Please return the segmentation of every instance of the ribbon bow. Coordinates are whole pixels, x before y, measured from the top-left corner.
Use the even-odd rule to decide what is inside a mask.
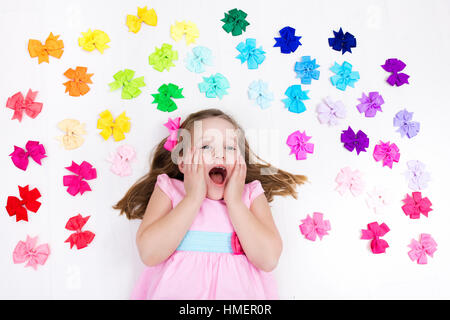
[[[389,247],[388,243],[384,240],[380,238],[390,231],[387,225],[383,222],[380,226],[376,221],[367,225],[369,230],[362,230],[362,234],[361,239],[372,240],[370,246],[371,244],[371,249],[374,254],[384,253],[387,247]]]
[[[91,243],[95,236],[95,234],[89,231],[80,231],[89,219],[91,217],[89,216],[83,218],[79,213],[78,215],[70,218],[66,224],[65,228],[72,231],[77,231],[71,234],[65,241],[70,243],[71,250],[74,245],[79,249],[77,250],[87,247],[88,244]]]
[[[314,144],[307,142],[312,138],[306,135],[305,131],[301,133],[301,132],[297,130],[288,136],[287,140],[287,144],[291,149],[290,155],[295,154],[297,160],[305,160],[307,157],[307,153],[313,154],[314,150]]]
[[[88,29],[88,32],[81,32],[83,36],[79,38],[78,39],[79,46],[81,46],[84,50],[88,51],[92,51],[96,48],[103,54],[104,50],[110,47],[106,44],[110,42],[110,38],[109,37],[104,31],[98,30],[91,31],[91,29]]]
[[[66,119],[58,122],[58,128],[66,133],[62,136],[56,138],[63,144],[63,145],[66,150],[70,150],[75,149],[79,147],[84,143],[84,139],[81,135],[86,133],[84,128],[84,124],[81,124],[78,120],[70,119]]]
[[[244,254],[244,252],[241,245],[238,237],[236,232],[235,231],[232,233],[231,240],[231,244],[232,250],[234,255],[239,255]]]
[[[418,264],[427,264],[427,254],[432,258],[434,253],[437,249],[437,244],[430,234],[421,234],[419,242],[412,238],[412,242],[408,245],[411,249],[408,254],[412,261],[418,260],[417,261]]]
[[[6,105],[6,107],[14,110],[13,116],[11,120],[17,119],[21,123],[24,110],[29,117],[33,119],[37,117],[37,115],[41,112],[43,105],[42,103],[34,101],[37,95],[38,91],[33,92],[30,88],[25,98],[23,96],[21,92],[18,92],[11,97],[8,98]]]
[[[96,169],[92,167],[90,163],[83,161],[80,166],[73,161],[70,167],[64,167],[71,172],[76,174],[74,175],[65,175],[63,178],[63,185],[68,187],[67,192],[73,196],[75,196],[78,192],[82,194],[86,191],[91,191],[89,184],[85,180],[91,180],[97,177]]]
[[[131,15],[127,15],[126,24],[129,28],[129,31],[136,33],[140,30],[142,22],[146,23],[148,25],[152,26],[156,26],[157,24],[157,16],[155,10],[153,9],[148,10],[146,5],[143,9],[138,7],[138,11],[137,16]]]
[[[125,145],[118,147],[116,153],[109,156],[107,160],[112,163],[110,170],[115,174],[121,176],[127,176],[131,175],[132,170],[131,169],[130,162],[135,159],[136,153],[133,147],[128,145]]]
[[[356,170],[352,171],[349,167],[346,167],[341,169],[335,180],[338,185],[336,189],[342,196],[346,190],[350,190],[353,196],[358,196],[363,192],[364,188],[364,183],[362,179],[362,175],[360,171]]]
[[[178,117],[174,119],[168,118],[168,122],[163,125],[169,130],[169,135],[164,145],[164,148],[169,151],[172,151],[175,146],[177,143],[177,136],[178,130],[180,127],[180,123],[181,119],[182,118]]]
[[[149,56],[149,64],[152,65],[154,69],[160,72],[164,71],[164,69],[170,70],[170,67],[175,66],[173,62],[174,60],[178,60],[178,53],[176,50],[172,50],[172,45],[165,43],[164,42],[160,48],[155,47],[155,51]]]
[[[16,246],[13,252],[13,262],[16,264],[26,262],[28,263],[24,267],[32,267],[36,270],[38,265],[44,265],[47,259],[50,252],[48,244],[42,244],[36,247],[38,236],[32,238],[27,235],[26,241],[19,241]]]
[[[387,166],[392,169],[393,162],[399,162],[400,155],[399,150],[395,143],[390,144],[390,142],[385,143],[381,141],[380,140],[380,144],[376,145],[374,149],[373,155],[374,159],[378,162],[378,161],[382,160],[383,164],[383,166]]]
[[[299,226],[301,232],[307,240],[315,241],[317,235],[321,241],[324,235],[328,235],[327,231],[331,230],[331,226],[329,220],[323,220],[323,214],[318,212],[314,212],[312,219],[308,214],[306,218],[300,221],[304,222]]]
[[[69,92],[69,96],[75,96],[75,97],[86,94],[90,89],[87,83],[92,83],[91,77],[93,73],[87,75],[87,68],[83,67],[77,66],[75,70],[70,67],[64,74],[67,78],[72,79],[64,83],[64,85],[66,88],[65,92]]]
[[[22,148],[14,146],[14,151],[8,156],[11,156],[13,162],[16,167],[25,171],[27,168],[29,162],[28,157],[29,156],[37,163],[41,166],[41,159],[46,157],[45,152],[44,146],[37,141],[28,141],[26,145],[26,151]]]
[[[38,40],[30,39],[28,45],[28,49],[29,53],[32,58],[38,57],[38,63],[45,62],[49,63],[49,56],[52,56],[56,58],[60,58],[63,53],[64,44],[62,40],[58,40],[59,35],[55,36],[51,32],[46,40],[44,45]]]
[[[21,199],[14,196],[9,196],[7,199],[7,204],[6,208],[9,216],[16,216],[16,222],[21,220],[28,221],[27,209],[35,213],[37,212],[41,205],[42,204],[36,200],[42,196],[37,188],[30,190],[28,185],[24,187],[18,186]]]
[[[412,192],[412,196],[407,194],[405,199],[403,199],[404,204],[401,209],[404,211],[405,215],[409,215],[411,219],[419,219],[421,213],[427,217],[428,217],[429,212],[433,210],[431,207],[432,205],[431,201],[426,197],[422,197],[421,192]]]
[[[103,130],[99,133],[106,141],[112,134],[116,142],[125,139],[124,132],[130,132],[130,119],[125,115],[125,111],[121,114],[114,120],[109,110],[105,110],[100,114],[100,118],[97,123],[97,128]]]
[[[142,91],[138,88],[145,86],[144,77],[140,77],[133,79],[135,71],[128,69],[118,72],[112,77],[116,80],[113,82],[108,84],[111,91],[118,90],[116,89],[122,88],[122,93],[121,95],[122,99],[131,99],[136,97],[140,95]]]
[[[183,21],[181,22],[176,22],[175,25],[172,25],[170,30],[172,38],[177,42],[182,39],[183,35],[186,35],[186,44],[188,45],[192,43],[195,43],[196,38],[200,37],[199,36],[199,31],[195,23],[194,23],[190,21],[187,22]]]

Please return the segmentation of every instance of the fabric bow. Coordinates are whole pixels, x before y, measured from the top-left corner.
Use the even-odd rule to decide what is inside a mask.
[[[21,199],[14,196],[8,196],[7,200],[7,204],[6,208],[9,216],[16,216],[16,222],[21,220],[28,221],[27,209],[35,213],[37,212],[41,205],[42,204],[36,200],[42,196],[37,188],[30,190],[28,185],[24,187],[18,186]]]
[[[125,111],[118,116],[115,120],[109,110],[106,110],[100,113],[100,118],[97,123],[97,128],[102,130],[99,134],[105,139],[103,140],[107,140],[112,134],[115,141],[119,141],[125,139],[124,132],[129,132],[131,124],[130,123],[130,118],[126,117]]]
[[[382,111],[381,106],[384,102],[384,101],[381,95],[377,92],[371,92],[366,96],[364,92],[362,96],[362,97],[357,99],[360,101],[360,104],[356,106],[359,112],[361,113],[365,113],[366,118],[367,117],[373,117],[375,116],[377,111]]]
[[[366,203],[368,207],[374,211],[374,213],[379,214],[383,213],[387,205],[389,205],[392,201],[391,197],[391,193],[390,191],[380,187],[374,187],[371,191],[367,193]]]
[[[247,13],[243,11],[236,8],[229,11],[227,12],[229,13],[224,13],[225,17],[220,20],[225,23],[222,27],[227,33],[231,32],[233,36],[237,36],[242,34],[243,31],[246,31],[246,27],[250,24],[247,20],[246,22]]]
[[[30,156],[35,162],[41,165],[41,159],[47,157],[45,153],[46,152],[44,146],[37,141],[28,141],[26,145],[26,151],[22,148],[14,146],[14,150],[10,155],[13,162],[16,167],[25,171],[27,168],[29,161],[28,157]]]
[[[13,252],[13,262],[16,264],[27,262],[26,267],[33,267],[36,271],[38,265],[44,265],[50,253],[49,244],[42,244],[36,247],[38,236],[32,238],[27,235],[26,241],[19,241],[16,246]]]
[[[356,39],[351,33],[347,32],[343,32],[342,28],[340,28],[338,32],[337,32],[333,30],[334,37],[332,38],[328,38],[328,42],[330,47],[337,51],[342,51],[342,55],[346,52],[348,52],[352,53],[351,48],[357,47],[356,46]]]
[[[231,240],[231,244],[232,250],[234,255],[237,255],[244,254],[244,252],[241,245],[238,237],[236,232],[235,231],[232,233]]]
[[[346,167],[341,169],[335,180],[338,185],[336,189],[342,196],[348,189],[355,197],[359,195],[363,192],[364,188],[364,183],[362,179],[362,175],[360,171],[356,170],[352,171],[349,167]]]
[[[329,78],[333,86],[340,90],[345,91],[347,86],[354,87],[355,84],[360,78],[359,72],[355,71],[352,71],[352,65],[345,60],[341,66],[335,62],[333,66],[329,69],[336,74]]]
[[[129,69],[125,69],[116,73],[113,77],[115,81],[109,84],[110,90],[113,91],[122,88],[122,92],[121,95],[122,99],[131,99],[136,97],[140,95],[142,91],[138,88],[145,86],[144,77],[140,77],[133,79],[135,71]]]
[[[91,191],[89,184],[85,180],[91,180],[97,178],[97,173],[95,168],[93,168],[91,164],[85,161],[83,161],[80,166],[73,161],[70,167],[64,167],[71,172],[76,174],[74,175],[65,175],[63,178],[63,185],[68,187],[67,192],[73,196],[74,196],[78,193],[82,194],[86,191]]]
[[[63,145],[66,150],[70,150],[75,149],[79,147],[84,143],[84,138],[80,135],[87,134],[84,128],[85,124],[81,124],[78,120],[72,119],[66,119],[58,122],[58,128],[66,133],[62,136],[56,138],[63,144]]]
[[[38,57],[38,63],[45,62],[49,63],[49,56],[52,56],[56,58],[60,58],[63,53],[64,44],[62,40],[58,40],[59,35],[55,36],[51,32],[46,40],[44,45],[38,40],[30,39],[28,45],[28,49],[29,53],[32,58]]]
[[[236,58],[241,60],[241,64],[247,61],[248,69],[257,69],[260,64],[262,64],[265,59],[265,52],[260,45],[259,49],[256,46],[256,39],[252,38],[249,38],[244,42],[239,43],[236,48],[240,53]]]
[[[399,152],[399,148],[395,145],[395,143],[390,144],[389,142],[383,143],[385,142],[380,141],[380,144],[376,145],[374,149],[373,155],[374,159],[378,162],[378,161],[382,160],[383,164],[383,166],[387,166],[392,169],[393,162],[399,162],[400,154]]]
[[[376,254],[385,253],[385,249],[389,247],[388,243],[384,240],[380,238],[390,231],[387,225],[383,222],[380,226],[376,221],[367,225],[369,230],[362,230],[362,235],[360,239],[371,240],[370,246],[373,253]]]
[[[186,35],[186,44],[188,45],[192,43],[195,43],[196,38],[200,37],[199,36],[199,31],[195,23],[194,23],[190,21],[187,22],[183,21],[181,22],[176,22],[175,25],[172,25],[170,30],[172,38],[177,42],[182,39],[183,35]]]
[[[116,153],[110,155],[107,160],[112,163],[110,170],[115,174],[121,176],[127,176],[131,175],[132,171],[131,169],[130,162],[134,160],[136,156],[136,153],[133,147],[128,145],[123,145],[118,147]]]
[[[89,219],[90,215],[83,218],[79,213],[78,215],[70,218],[66,224],[65,228],[72,231],[77,231],[71,234],[65,241],[70,243],[71,250],[74,245],[79,249],[77,250],[87,247],[87,245],[91,243],[95,236],[94,232],[88,231],[80,231]]]
[[[87,68],[83,67],[77,66],[75,70],[70,68],[63,74],[71,80],[64,83],[64,85],[66,88],[65,92],[69,92],[69,95],[75,97],[86,94],[90,89],[87,83],[93,84],[92,83],[91,77],[93,73],[87,75]]]
[[[417,160],[411,160],[407,162],[408,170],[405,174],[405,176],[409,181],[408,187],[414,191],[426,189],[431,178],[430,173],[425,170],[425,164]]]
[[[271,103],[274,99],[274,95],[273,93],[269,91],[267,83],[261,80],[254,80],[249,86],[248,91],[248,95],[249,99],[254,100],[256,103],[258,105],[263,109],[270,107]]]
[[[211,66],[213,63],[212,52],[209,48],[202,46],[197,46],[192,49],[192,53],[189,51],[185,59],[185,64],[188,70],[192,72],[201,73],[205,71],[205,65]]]
[[[406,135],[409,139],[415,136],[419,133],[420,129],[420,123],[415,121],[412,121],[413,113],[414,112],[409,112],[405,109],[398,112],[393,119],[393,124],[395,127],[399,127],[396,132],[400,132],[402,138]]]
[[[300,42],[301,36],[295,36],[295,29],[291,27],[287,26],[286,26],[279,31],[281,37],[275,37],[276,42],[274,46],[275,47],[280,47],[281,53],[286,54],[290,54],[291,52],[295,52],[297,49],[301,44]]]
[[[156,26],[157,24],[157,16],[155,10],[153,9],[148,10],[146,5],[144,8],[138,8],[137,12],[137,16],[131,15],[127,15],[126,20],[126,24],[131,32],[136,33],[140,30],[142,23],[143,22],[151,26]]]
[[[410,219],[419,219],[421,213],[427,217],[429,212],[433,210],[431,207],[432,203],[427,197],[422,198],[421,192],[412,192],[412,196],[408,195],[403,200],[404,204],[401,209],[404,211],[405,215],[409,215]]]
[[[323,220],[323,214],[318,212],[314,212],[312,219],[308,214],[306,218],[300,221],[304,222],[299,226],[301,232],[307,240],[315,241],[317,236],[318,236],[321,241],[324,235],[328,235],[327,231],[331,230],[331,226],[329,220]]]
[[[175,66],[173,62],[174,60],[178,60],[178,53],[176,50],[172,50],[172,45],[165,43],[159,48],[155,47],[155,51],[149,56],[149,64],[153,66],[154,69],[160,72],[164,71],[164,69],[170,70],[170,67]]]
[[[296,156],[296,160],[305,160],[307,157],[307,153],[313,154],[314,150],[314,144],[308,142],[311,138],[312,137],[306,135],[305,131],[301,133],[297,130],[288,136],[286,143],[291,149],[290,155],[291,154],[295,154]]]
[[[38,91],[33,92],[30,88],[25,98],[23,96],[21,92],[18,92],[12,96],[8,98],[6,105],[7,108],[14,110],[13,116],[11,120],[17,119],[20,123],[22,120],[24,110],[29,117],[33,119],[37,117],[37,115],[41,112],[43,105],[42,103],[34,101],[38,93]]]
[[[198,85],[200,92],[205,93],[206,97],[213,98],[218,97],[220,100],[225,95],[229,93],[226,91],[230,86],[229,82],[226,77],[219,73],[214,74],[209,77],[203,77],[203,82],[199,83]]]
[[[84,50],[88,51],[92,51],[97,48],[100,52],[101,53],[103,54],[104,50],[110,47],[106,44],[110,42],[110,40],[109,36],[104,32],[100,30],[96,30],[92,31],[89,28],[87,32],[81,32],[83,36],[79,38],[78,39],[79,46],[83,48]]]
[[[333,125],[337,125],[339,122],[338,118],[345,118],[346,114],[346,109],[343,103],[339,101],[334,102],[330,97],[326,97],[317,107],[318,118],[320,123],[324,124]]]
[[[157,110],[171,112],[178,108],[176,104],[172,99],[176,99],[185,98],[182,94],[183,88],[179,88],[176,84],[168,83],[170,84],[164,84],[159,87],[158,90],[159,93],[153,94],[154,100],[152,103],[157,103]]]
[[[344,147],[351,152],[355,149],[356,149],[358,156],[360,152],[366,152],[366,149],[369,145],[369,139],[366,134],[362,131],[360,129],[355,135],[355,133],[351,127],[349,126],[347,130],[343,130],[341,134],[341,142],[344,143]]]
[[[398,59],[392,58],[386,60],[384,65],[380,66],[386,71],[391,73],[391,74],[386,81],[392,86],[400,86],[404,84],[409,84],[408,80],[409,76],[409,75],[399,72],[402,71],[406,66],[406,64],[402,61]]]
[[[432,258],[434,253],[437,249],[437,244],[430,234],[424,233],[420,235],[420,241],[416,241],[414,238],[408,246],[412,249],[407,253],[412,261],[418,260],[417,261],[418,264],[427,264],[427,254]]]
[[[307,95],[309,91],[310,90],[302,90],[301,85],[292,85],[290,86],[289,86],[285,93],[285,94],[288,98],[281,100],[284,102],[285,106],[290,112],[297,113],[301,113],[305,111],[306,111],[306,107],[303,101],[303,100],[307,100],[310,99]]]
[[[168,122],[163,125],[169,130],[169,135],[164,145],[164,148],[169,151],[172,151],[175,146],[176,146],[178,138],[177,136],[178,130],[180,127],[180,123],[181,119],[182,118],[178,117],[174,119],[168,118]]]

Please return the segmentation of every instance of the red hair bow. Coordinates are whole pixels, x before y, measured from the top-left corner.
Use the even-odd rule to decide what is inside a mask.
[[[75,244],[78,250],[87,247],[88,244],[91,243],[95,236],[95,234],[89,231],[81,231],[81,230],[91,216],[83,217],[79,214],[78,215],[70,218],[67,223],[65,228],[72,231],[77,231],[71,234],[65,241],[70,243],[70,248],[72,248]]]
[[[33,119],[37,117],[37,115],[41,112],[43,105],[42,103],[34,101],[37,95],[38,91],[33,92],[30,88],[25,98],[23,96],[21,92],[18,92],[12,96],[7,99],[6,107],[14,110],[13,116],[11,120],[17,119],[20,123],[22,120],[24,110],[26,114]]]
[[[9,216],[16,216],[16,222],[21,220],[28,221],[27,209],[33,212],[37,212],[42,203],[35,201],[42,196],[36,187],[32,190],[30,190],[28,185],[24,187],[18,186],[21,199],[14,196],[9,196],[7,199],[7,204],[6,208]]]

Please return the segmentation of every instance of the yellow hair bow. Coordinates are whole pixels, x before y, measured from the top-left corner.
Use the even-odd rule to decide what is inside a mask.
[[[58,40],[59,35],[55,36],[51,33],[46,40],[44,45],[38,40],[30,39],[28,45],[28,49],[29,53],[32,58],[38,57],[38,63],[45,62],[49,63],[49,55],[59,59],[63,53],[64,44],[62,40]]]
[[[85,124],[81,124],[78,120],[72,119],[66,119],[58,122],[58,128],[66,133],[62,136],[56,137],[63,145],[66,150],[71,150],[75,149],[79,147],[84,143],[84,138],[80,135],[86,134],[85,127],[84,129]]]
[[[108,109],[100,113],[100,118],[97,123],[97,128],[103,130],[99,133],[106,141],[112,134],[115,141],[119,141],[125,139],[124,132],[130,132],[130,119],[125,115],[125,111],[121,114],[114,120],[112,115]]]
[[[186,44],[188,45],[191,43],[195,43],[196,38],[200,37],[199,36],[199,31],[195,23],[188,21],[189,22],[182,21],[184,22],[176,22],[174,26],[173,24],[171,27],[171,35],[174,40],[178,42],[178,41],[182,39],[183,35],[186,35]]]
[[[147,6],[143,7],[145,8],[139,8],[138,6],[138,11],[137,16],[131,15],[127,15],[126,25],[129,27],[129,31],[136,33],[140,30],[142,22],[152,26],[156,26],[157,24],[157,17],[156,13],[154,9],[147,10]]]
[[[105,49],[110,47],[106,44],[111,41],[110,40],[109,36],[104,32],[100,30],[96,30],[92,31],[89,28],[88,32],[81,32],[83,36],[79,38],[78,39],[79,46],[83,48],[84,50],[89,51],[93,51],[96,47],[102,54],[104,50]]]

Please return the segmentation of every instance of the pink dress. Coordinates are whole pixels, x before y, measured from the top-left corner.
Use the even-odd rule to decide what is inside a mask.
[[[226,300],[233,299],[278,299],[276,280],[271,272],[265,272],[254,266],[247,258],[245,254],[236,254],[225,252],[184,251],[176,250],[167,260],[155,266],[145,268],[132,293],[131,299],[154,299],[163,300],[167,299],[176,300],[183,299],[187,300],[218,299]],[[189,230],[228,233],[234,232],[224,200],[212,200],[206,198]],[[185,197],[184,183],[180,180],[169,178],[165,173],[157,177],[157,185],[171,199],[173,208]],[[245,185],[243,196],[245,204],[249,207],[253,200],[265,191],[257,180]]]

